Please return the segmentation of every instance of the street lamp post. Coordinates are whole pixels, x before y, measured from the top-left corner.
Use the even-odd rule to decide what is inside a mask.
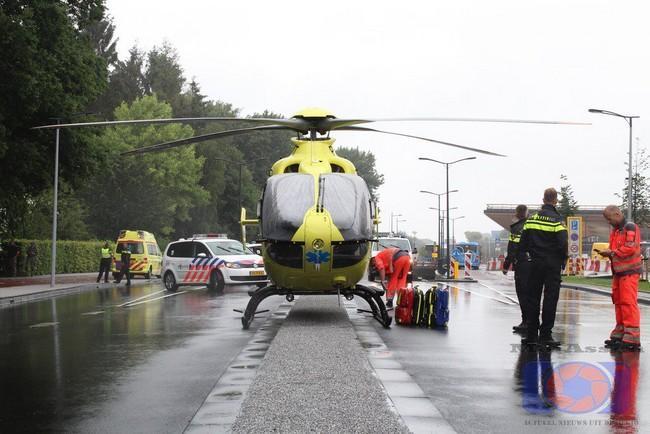
[[[439,216],[440,238],[440,247],[441,249],[444,245],[445,234],[444,233],[444,223],[448,217],[449,216],[445,217],[446,210],[444,209],[437,208],[433,207],[429,207],[429,210],[430,209],[438,211],[440,218]],[[457,207],[452,207],[448,210],[450,211],[459,209]]]
[[[425,157],[419,157],[418,160],[432,161],[444,165],[446,169],[446,193],[447,222],[447,247],[446,251],[447,257],[447,277],[450,278],[450,271],[451,265],[450,252],[449,237],[450,233],[449,216],[449,166],[457,163],[462,161],[473,160],[477,157],[468,157],[450,162],[444,162],[429,158]]]
[[[58,177],[59,155],[60,132],[60,128],[56,128],[55,153],[54,182],[53,207],[52,234],[51,257],[51,273],[50,286],[54,287],[56,283],[56,251],[57,229],[58,201]],[[57,118],[57,124],[60,124],[60,118]]]
[[[399,234],[399,222],[404,222],[407,220],[405,219],[401,219],[397,218],[399,219],[395,219],[395,233],[398,234]]]
[[[393,229],[393,222],[397,219],[403,215],[401,214],[395,214],[391,212],[390,228],[390,232],[391,236],[394,234]]]
[[[459,219],[465,218],[465,216],[460,216],[452,219],[452,239],[455,246],[455,221]]]
[[[438,208],[434,208],[430,207],[430,208],[438,210],[438,245],[441,246],[443,240],[441,218],[441,196],[448,194],[446,193],[437,193],[425,190],[420,190],[421,193],[429,194],[434,195],[438,197]],[[448,193],[452,193],[460,191],[456,189],[448,192]]]
[[[58,214],[58,178],[59,158],[60,128],[56,128],[55,151],[54,183],[53,188],[53,210],[51,252],[51,273],[50,286],[53,287],[56,283],[56,249]],[[94,115],[98,113],[86,112],[80,112],[78,113],[73,113],[70,118],[86,115]],[[48,118],[51,120],[56,120],[57,124],[60,124],[63,118],[59,117],[54,118]]]
[[[614,116],[619,117],[625,119],[629,126],[629,148],[628,171],[628,190],[627,194],[628,200],[627,219],[632,222],[632,184],[633,180],[632,167],[632,127],[633,119],[640,117],[638,116],[628,116],[619,114],[611,111],[598,109],[589,109],[588,111],[591,113],[596,113]]]
[[[239,177],[238,200],[238,204],[237,219],[240,214],[242,207],[242,167],[251,163],[268,159],[265,157],[259,158],[247,161],[239,162],[221,158],[216,158],[213,160],[228,162],[226,163],[234,164],[239,166]]]

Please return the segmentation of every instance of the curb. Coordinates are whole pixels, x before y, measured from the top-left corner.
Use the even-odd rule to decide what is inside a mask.
[[[599,288],[588,287],[576,285],[568,284],[561,284],[561,287],[566,288],[585,291],[600,295],[606,296],[611,298],[611,291],[598,289]],[[650,299],[643,297],[637,297],[638,304],[650,305]]]
[[[111,283],[107,284],[95,283],[83,283],[69,287],[54,289],[47,289],[40,291],[27,294],[12,296],[0,297],[0,309],[30,302],[67,295],[80,293],[96,289],[116,288],[125,286],[125,284],[117,284]],[[139,286],[148,283],[154,282],[161,279],[150,279],[152,280],[138,281],[132,281],[132,286]]]

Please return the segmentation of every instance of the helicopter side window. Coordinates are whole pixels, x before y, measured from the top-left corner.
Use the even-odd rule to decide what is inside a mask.
[[[261,216],[262,226],[262,236],[267,239],[277,241],[290,241],[298,229],[302,226],[305,214],[314,204],[314,179],[311,174],[278,174],[268,178],[264,191]]]
[[[357,175],[333,173],[321,175],[322,185],[322,205],[331,215],[334,223],[342,235],[345,241],[351,241],[368,240],[372,238],[372,227],[370,203],[370,195],[364,180]]]

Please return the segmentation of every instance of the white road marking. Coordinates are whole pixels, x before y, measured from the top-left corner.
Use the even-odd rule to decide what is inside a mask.
[[[164,290],[164,288],[163,290],[157,291],[135,299],[133,300],[128,301],[122,304],[117,306],[118,307],[123,307],[128,304],[130,304],[143,299],[148,298],[161,293],[166,291]]]
[[[98,311],[88,312],[82,313],[82,316],[86,316],[95,315],[103,314],[104,313],[103,309],[102,311]]]
[[[169,297],[180,295],[185,293],[188,291],[181,291],[163,296],[145,300],[134,303],[130,303],[125,306],[126,307],[130,307],[141,304],[162,299]]]
[[[35,328],[48,327],[55,326],[59,324],[58,322],[43,322],[45,323],[41,323],[35,324],[30,326],[30,328]]]
[[[516,304],[519,304],[519,302],[511,297],[498,290],[487,285],[479,281],[478,283],[483,286],[498,293],[499,294],[508,299]]]
[[[517,303],[508,302],[500,299],[483,294],[469,290],[462,288],[458,286],[454,285],[453,287],[465,292],[481,297],[487,298],[507,305],[516,305]]]

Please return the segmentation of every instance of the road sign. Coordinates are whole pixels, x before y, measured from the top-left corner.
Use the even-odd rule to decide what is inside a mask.
[[[582,255],[582,230],[583,224],[582,217],[574,216],[567,218],[567,224],[569,235],[568,239],[569,249],[569,255],[574,258]]]

